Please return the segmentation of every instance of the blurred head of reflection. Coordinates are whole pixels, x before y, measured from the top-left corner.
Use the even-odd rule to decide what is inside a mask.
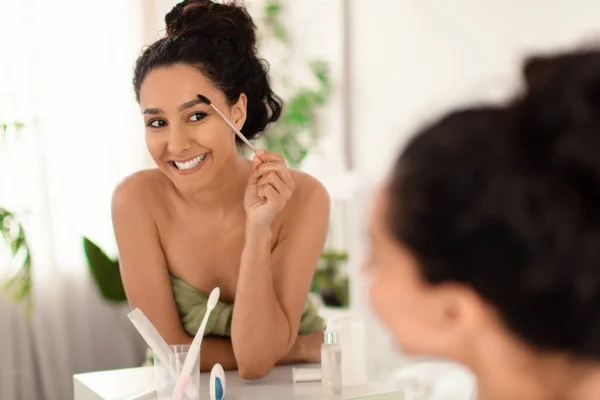
[[[371,282],[370,303],[405,352],[455,360],[473,369],[485,399],[577,399],[600,398],[600,115],[600,51],[589,51],[531,57],[524,62],[525,89],[508,103],[476,106],[452,111],[418,132],[404,149],[374,199],[370,216],[371,256],[364,268]]]
[[[195,192],[204,188],[223,172],[225,166],[242,162],[238,152],[239,143],[232,131],[208,105],[199,101],[197,94],[205,95],[249,140],[258,137],[269,123],[278,120],[282,110],[282,101],[271,89],[266,66],[257,56],[255,24],[245,8],[234,3],[217,3],[207,0],[185,0],[175,6],[166,16],[166,35],[145,49],[136,62],[133,82],[136,96],[143,113],[146,127],[146,142],[150,153],[157,165],[182,192]],[[185,179],[179,169],[187,167],[180,162],[189,160],[189,155],[201,157],[190,162],[203,162],[203,174],[197,175],[198,179]]]

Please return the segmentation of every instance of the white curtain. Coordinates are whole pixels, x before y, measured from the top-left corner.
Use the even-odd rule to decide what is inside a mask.
[[[82,236],[86,235],[114,256],[116,252],[110,216],[110,199],[114,186],[129,173],[149,165],[143,140],[143,126],[131,87],[132,66],[144,42],[143,0],[107,0],[99,2],[82,2],[78,0],[0,0],[0,120],[18,118],[28,124],[19,136],[0,143],[0,205],[17,212],[25,227],[33,258],[33,313],[30,320],[25,319],[19,306],[0,296],[0,399],[5,400],[62,400],[72,398],[72,375],[76,373],[138,365],[143,359],[143,345],[125,316],[127,305],[109,305],[100,296],[87,268],[82,248]],[[0,276],[5,273],[8,260],[0,257]]]

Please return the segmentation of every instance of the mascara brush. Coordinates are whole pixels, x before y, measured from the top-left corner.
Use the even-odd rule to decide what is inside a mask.
[[[253,145],[249,141],[234,125],[224,114],[222,114],[218,108],[212,104],[210,100],[205,96],[201,94],[197,94],[197,98],[204,103],[211,107],[223,120],[235,133],[239,138],[243,142],[250,148],[261,161],[267,162],[259,156],[258,157],[257,151]]]

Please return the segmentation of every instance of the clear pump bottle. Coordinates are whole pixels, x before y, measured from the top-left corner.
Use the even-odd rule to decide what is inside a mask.
[[[324,341],[321,345],[321,377],[322,385],[325,391],[331,394],[341,394],[342,390],[342,375],[341,352],[341,348],[338,342],[337,332],[326,330],[324,333]]]

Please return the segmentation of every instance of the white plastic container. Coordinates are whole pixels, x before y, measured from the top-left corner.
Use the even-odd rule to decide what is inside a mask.
[[[324,341],[321,345],[321,373],[322,385],[326,393],[336,395],[342,393],[341,349],[337,340],[337,332],[326,330],[324,333]]]
[[[338,342],[341,349],[342,377],[342,382],[343,386],[350,386],[363,385],[368,383],[366,348],[366,329],[363,321],[354,316],[345,316],[328,320],[327,330],[337,332]]]

